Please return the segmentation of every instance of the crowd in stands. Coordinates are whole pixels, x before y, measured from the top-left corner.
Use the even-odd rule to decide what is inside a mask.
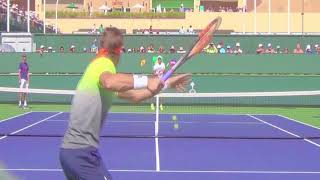
[[[238,8],[226,7],[220,6],[218,7],[212,7],[206,8],[206,10],[204,11],[209,12],[245,12],[247,11],[246,8]]]
[[[234,44],[225,44],[222,40],[216,44],[213,42],[203,49],[203,53],[210,54],[231,54],[235,55],[244,54],[288,54],[320,54],[320,47],[318,43],[313,45],[309,44],[304,48],[302,47],[301,43],[297,43],[295,48],[290,50],[289,48],[281,48],[279,44],[274,48],[270,42],[266,46],[261,43],[257,46],[256,50],[243,50],[239,41]],[[172,54],[176,53],[181,54],[187,53],[185,47],[172,45],[169,47],[160,46],[156,47],[152,44],[151,45],[129,48],[123,47],[123,53],[148,53],[153,54],[151,53],[162,54]],[[98,45],[97,39],[94,39],[90,46],[83,48],[77,49],[76,45],[72,44],[68,47],[61,46],[56,48],[50,47],[46,47],[42,44],[37,51],[41,54],[46,52],[73,53],[79,52],[86,53],[96,53],[98,50]]]
[[[27,19],[28,13],[26,9],[20,8],[18,4],[10,4],[10,11],[11,15],[10,22],[13,28],[12,31],[26,31],[27,23]],[[37,33],[38,32],[43,32],[43,21],[38,17],[36,15],[34,11],[30,11],[30,26],[31,32]],[[3,31],[6,29],[7,6],[7,4],[6,0],[0,0],[0,4],[1,14],[0,13],[1,19],[1,28],[0,30]],[[51,32],[55,32],[55,27],[48,25],[46,26],[46,30],[49,34]]]

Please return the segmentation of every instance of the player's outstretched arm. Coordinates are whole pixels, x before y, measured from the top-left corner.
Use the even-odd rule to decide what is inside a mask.
[[[148,99],[154,96],[156,94],[152,93],[149,89],[133,89],[128,91],[120,92],[118,93],[118,97],[122,99],[125,99],[129,101],[134,103],[138,103]],[[189,84],[190,80],[190,74],[181,74],[183,75],[179,75],[169,78],[166,83],[167,83],[167,88],[175,88],[179,91],[183,91],[185,90],[185,86]]]
[[[122,92],[134,89],[147,89],[154,94],[156,94],[161,91],[162,87],[163,89],[163,84],[162,84],[160,79],[155,77],[140,76],[140,75],[125,74],[117,73],[119,74],[114,74],[107,72],[105,72],[100,75],[100,83],[105,89],[117,92]]]

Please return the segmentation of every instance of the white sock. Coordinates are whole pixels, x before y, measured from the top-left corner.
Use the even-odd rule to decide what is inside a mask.
[[[27,106],[27,101],[24,101],[24,106]]]
[[[20,102],[22,101],[19,101],[19,105],[20,107],[22,103]]]

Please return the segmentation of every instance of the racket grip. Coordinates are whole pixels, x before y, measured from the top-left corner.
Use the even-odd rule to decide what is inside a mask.
[[[173,73],[173,72],[174,71],[170,70],[168,71],[161,77],[161,81],[164,82],[169,78],[170,78]]]

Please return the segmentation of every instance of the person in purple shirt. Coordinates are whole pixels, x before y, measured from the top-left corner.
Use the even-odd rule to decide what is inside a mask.
[[[27,108],[27,95],[26,91],[28,90],[29,86],[30,79],[29,74],[29,67],[27,62],[27,58],[25,54],[22,55],[22,60],[19,65],[18,70],[19,68],[19,74],[18,72],[19,78],[20,89],[19,98],[19,107]],[[22,104],[23,101],[23,106]]]

